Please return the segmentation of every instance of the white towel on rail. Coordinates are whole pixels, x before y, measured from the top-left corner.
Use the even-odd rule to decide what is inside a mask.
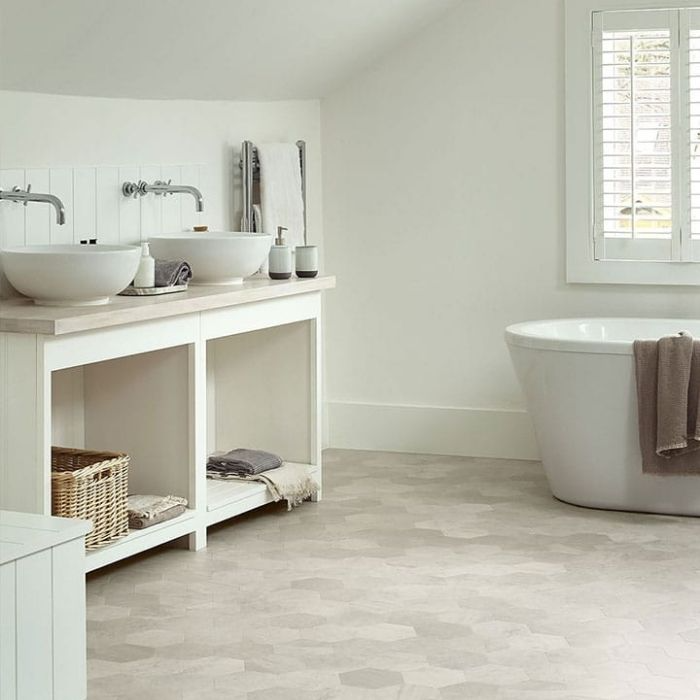
[[[285,235],[287,244],[292,247],[304,244],[304,203],[302,193],[302,181],[298,146],[289,143],[258,144],[257,149],[260,168],[260,194],[262,214],[262,228],[265,233],[276,235],[278,225],[288,229]]]

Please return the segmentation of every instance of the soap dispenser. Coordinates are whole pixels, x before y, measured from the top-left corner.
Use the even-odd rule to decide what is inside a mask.
[[[269,255],[269,277],[272,279],[290,279],[292,271],[292,257],[291,248],[285,244],[284,237],[282,232],[287,231],[287,227],[278,226],[275,243],[271,248]]]
[[[133,287],[144,288],[151,288],[155,286],[155,259],[151,257],[148,242],[142,242],[142,253],[138,268],[133,283]]]

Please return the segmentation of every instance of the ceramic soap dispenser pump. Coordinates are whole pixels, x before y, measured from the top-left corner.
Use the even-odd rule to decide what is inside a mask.
[[[269,277],[272,279],[290,279],[292,272],[292,255],[291,248],[285,244],[283,232],[288,230],[286,227],[278,226],[277,231],[277,235],[274,245],[271,247],[269,255]]]

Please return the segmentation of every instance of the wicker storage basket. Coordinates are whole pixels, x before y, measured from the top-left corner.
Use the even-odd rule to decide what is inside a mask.
[[[86,536],[86,549],[96,549],[128,534],[128,517],[127,508],[129,456],[125,454],[52,447],[51,459],[52,469],[52,514],[57,516],[92,520],[94,530]]]

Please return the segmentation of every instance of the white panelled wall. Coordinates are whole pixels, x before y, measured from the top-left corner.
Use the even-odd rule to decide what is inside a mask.
[[[321,244],[320,108],[317,100],[266,102],[200,102],[184,100],[144,100],[79,97],[0,91],[0,189],[31,183],[33,191],[53,193],[63,199],[68,217],[65,226],[58,226],[50,205],[30,203],[26,208],[16,203],[0,202],[0,247],[30,243],[61,243],[96,237],[100,243],[136,243],[154,233],[187,229],[196,223],[206,224],[213,230],[239,230],[242,189],[238,164],[241,141],[248,139],[257,142],[306,140],[307,144],[307,217],[310,242]],[[122,181],[167,179],[201,188],[206,211],[197,215],[192,196],[184,194],[162,197],[151,194],[134,201],[121,195]]]
[[[25,170],[16,169],[0,171],[0,189],[11,189],[14,185],[23,188],[31,184],[32,192],[49,192],[60,197],[66,209],[66,224],[57,225],[54,207],[44,204],[31,203],[26,207],[21,204],[4,202],[0,210],[0,246],[77,243],[84,239],[98,238],[98,244],[136,244],[154,234],[190,229],[204,219],[205,214],[196,212],[194,199],[190,195],[180,194],[162,197],[151,194],[136,199],[122,196],[121,186],[124,181],[171,179],[175,183],[199,186],[207,177],[206,166],[196,165],[161,166],[116,166],[45,169],[34,168]]]
[[[205,165],[113,166],[66,168],[41,168],[0,170],[0,189],[8,190],[17,185],[23,189],[30,185],[32,191],[55,194],[63,201],[67,221],[62,225],[57,224],[55,209],[46,203],[30,203],[25,207],[22,203],[3,202],[0,208],[0,248],[25,245],[78,243],[82,240],[96,238],[99,244],[137,244],[155,234],[188,230],[204,220],[205,213],[197,213],[193,197],[187,194],[160,196],[152,194],[136,198],[122,196],[121,187],[123,182],[142,179],[150,183],[160,179],[201,187],[206,191],[209,174]],[[0,298],[9,297],[15,294],[0,269]]]

